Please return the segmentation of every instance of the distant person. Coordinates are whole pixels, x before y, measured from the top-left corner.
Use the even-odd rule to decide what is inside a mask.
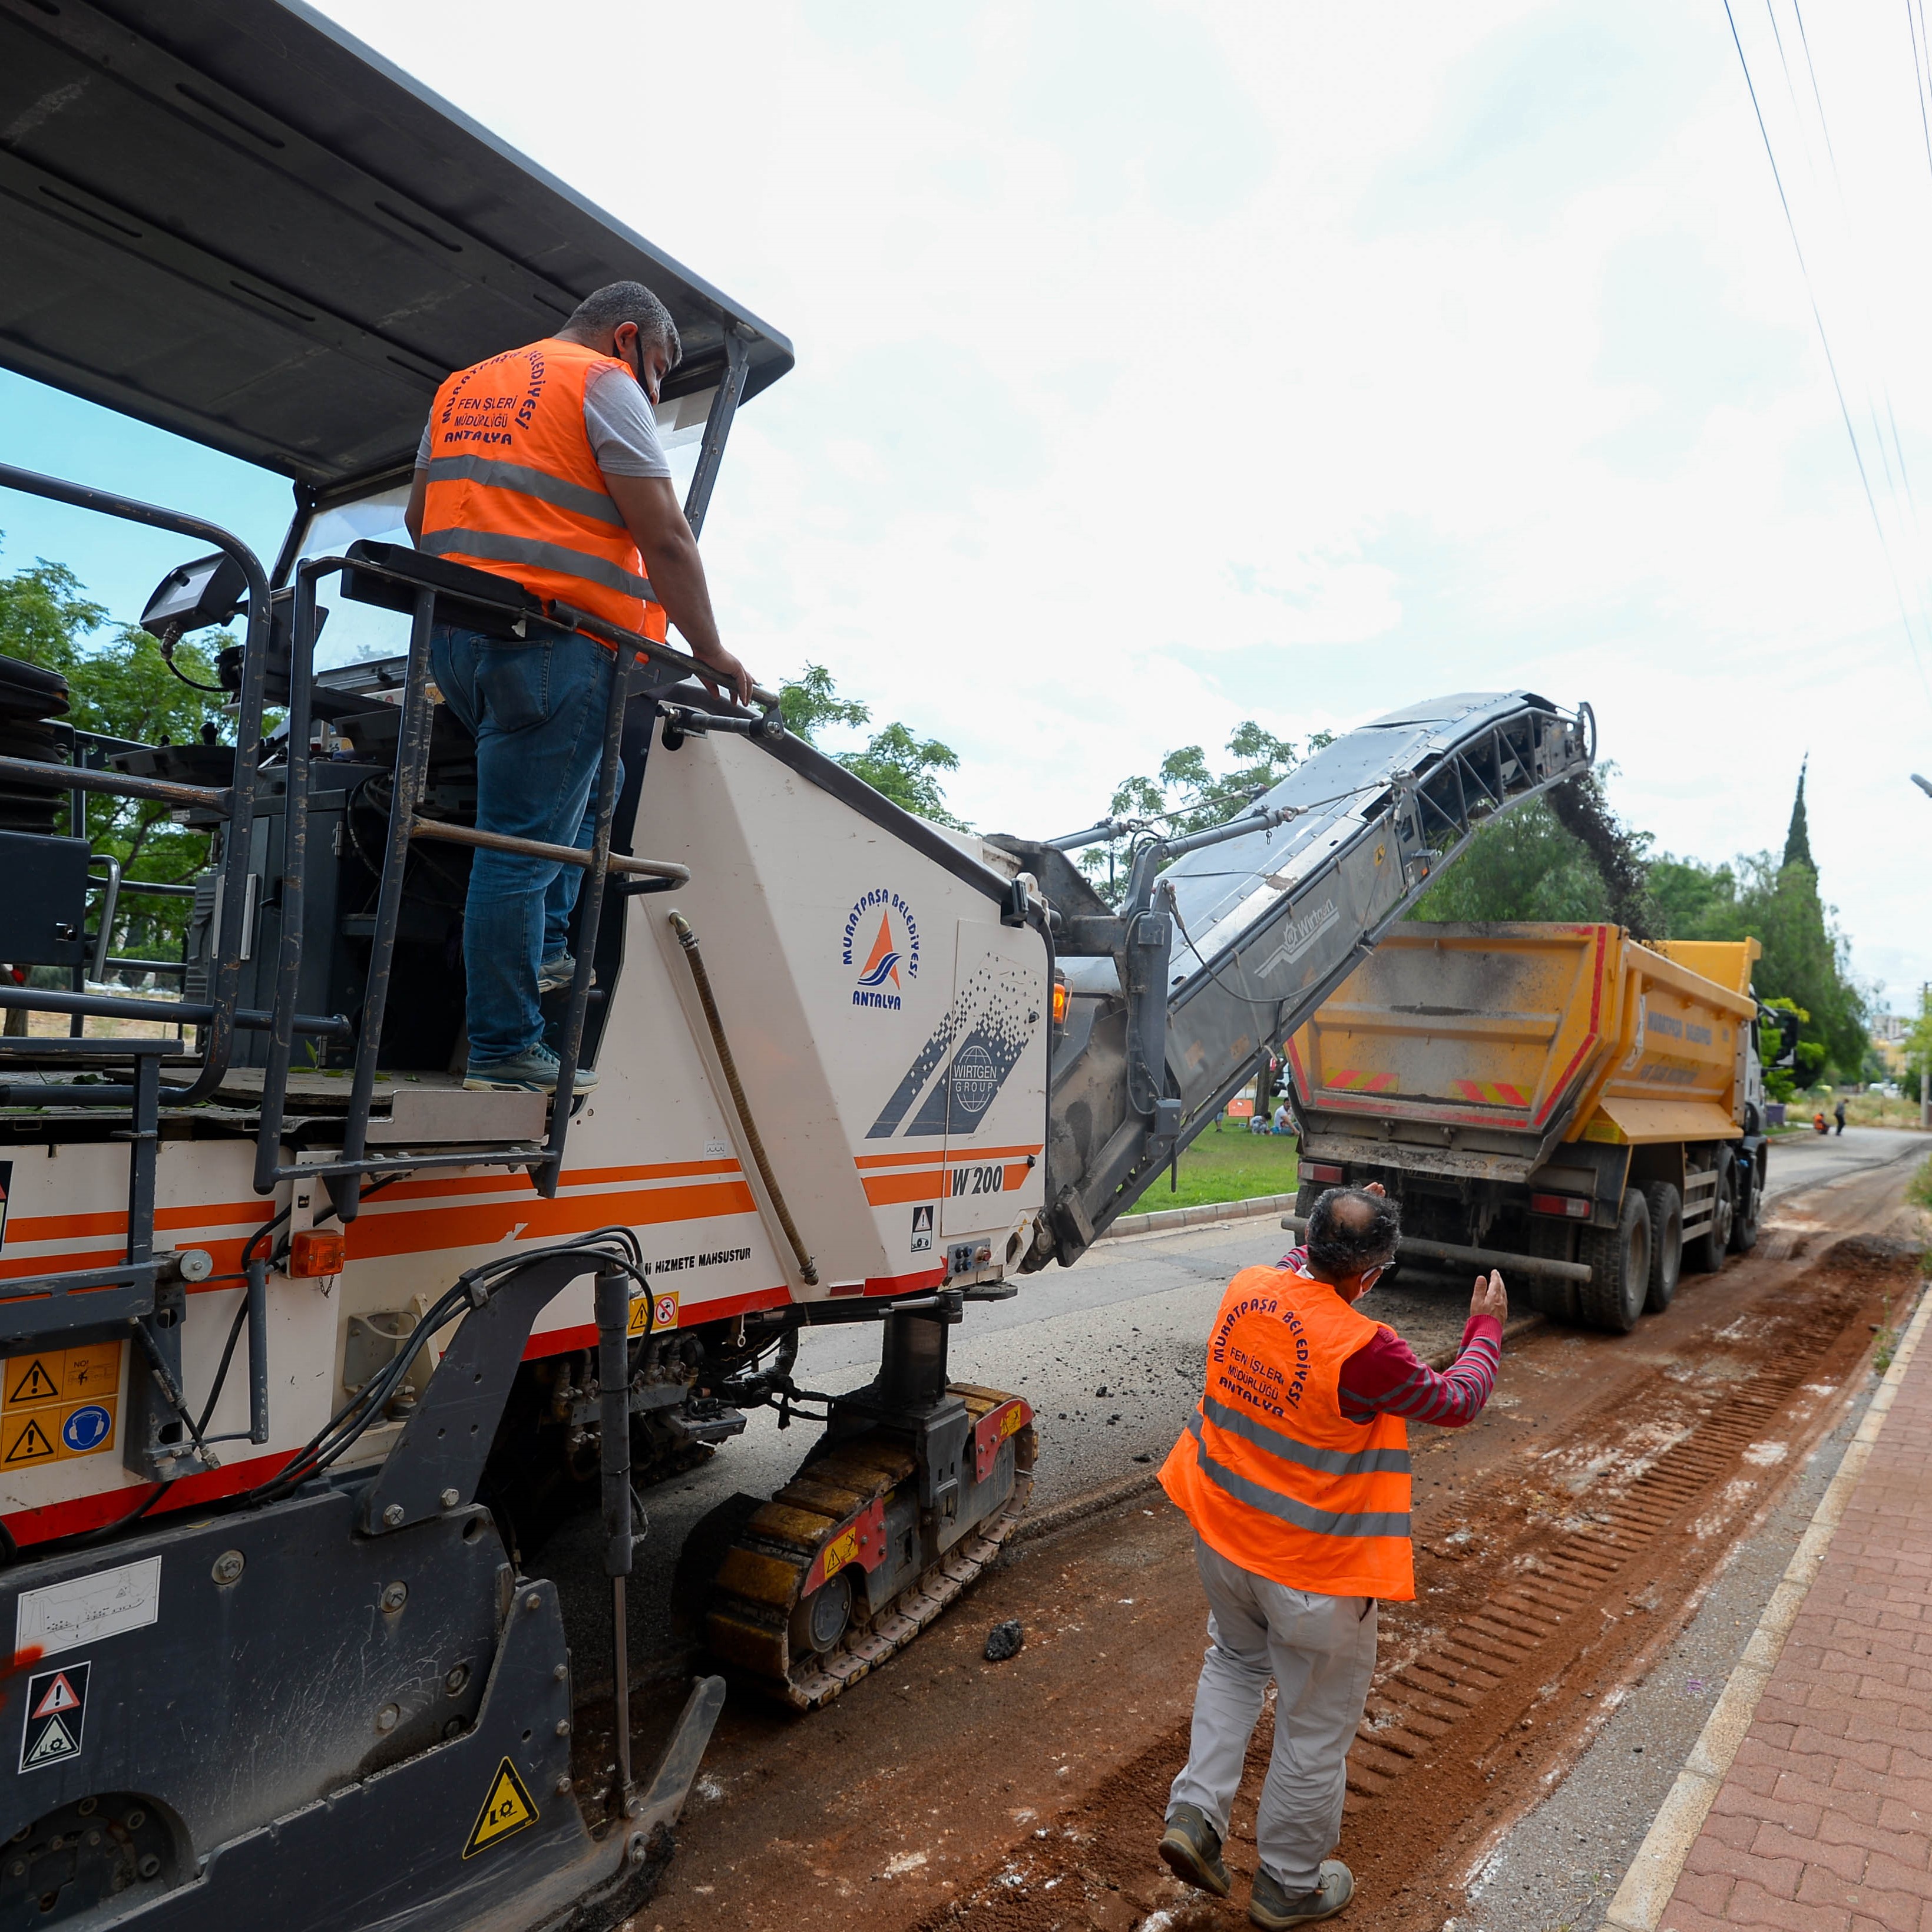
[[[1829,1130],[1826,1114],[1821,1108],[1815,1114],[1814,1122],[1814,1131],[1821,1136],[1827,1135]]]
[[[1266,1113],[1257,1108],[1250,1116],[1248,1123],[1248,1129],[1250,1133],[1264,1134],[1269,1131],[1269,1124]]]
[[[1287,1134],[1291,1132],[1291,1118],[1285,1100],[1278,1104],[1273,1116],[1273,1131],[1277,1136]]]
[[[1500,1275],[1478,1280],[1457,1362],[1439,1376],[1422,1364],[1392,1330],[1362,1316],[1354,1306],[1396,1258],[1399,1210],[1378,1187],[1328,1189],[1314,1203],[1304,1249],[1278,1268],[1245,1268],[1231,1282],[1210,1334],[1206,1389],[1160,1476],[1162,1486],[1192,1526],[1210,1636],[1197,1689],[1188,1762],[1172,1784],[1159,1856],[1184,1880],[1226,1898],[1231,1886],[1222,1851],[1246,1751],[1271,1678],[1278,1689],[1273,1751],[1259,1802],[1250,1921],[1271,1931],[1331,1916],[1353,1897],[1353,1874],[1332,1851],[1341,1828],[1347,1752],[1363,1713],[1376,1660],[1378,1600],[1414,1600],[1407,1420],[1460,1427],[1479,1414],[1493,1387],[1508,1303]]]
[[[1836,1124],[1836,1133],[1841,1136],[1845,1129],[1847,1112],[1846,1102],[1842,1096],[1838,1100],[1834,1110]]]

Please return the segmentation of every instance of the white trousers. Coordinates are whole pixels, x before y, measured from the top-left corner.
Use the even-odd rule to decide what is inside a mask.
[[[1272,1753],[1259,1803],[1256,1838],[1261,1863],[1291,1898],[1318,1884],[1320,1863],[1337,1844],[1342,1813],[1346,1756],[1364,1710],[1376,1660],[1378,1616],[1375,1599],[1320,1596],[1290,1588],[1242,1569],[1196,1538],[1196,1560],[1208,1600],[1210,1639],[1197,1688],[1188,1762],[1172,1786],[1168,1810],[1184,1802],[1198,1808],[1226,1841],[1231,1806],[1270,1677],[1278,1688]]]

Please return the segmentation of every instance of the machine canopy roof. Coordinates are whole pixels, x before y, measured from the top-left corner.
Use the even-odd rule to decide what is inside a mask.
[[[433,392],[449,371],[552,332],[590,291],[620,278],[644,281],[667,304],[682,335],[686,357],[665,394],[692,396],[716,385],[729,326],[748,346],[747,398],[792,366],[787,339],[304,5],[278,0],[0,0],[0,364],[342,497],[411,460]]]

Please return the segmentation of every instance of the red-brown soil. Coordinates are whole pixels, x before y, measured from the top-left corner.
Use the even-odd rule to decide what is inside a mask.
[[[1859,1236],[1893,1220],[1903,1178],[1894,1171],[1852,1180],[1790,1207],[1754,1254],[1715,1276],[1688,1277],[1674,1306],[1621,1339],[1546,1328],[1512,1348],[1483,1422],[1462,1434],[1418,1432],[1416,1602],[1384,1607],[1378,1681],[1352,1762],[1342,1852],[1357,1872],[1356,1932],[1433,1932],[1459,1906],[1461,1880],[1487,1841],[1558,1778],[1609,1707],[1686,1620],[1726,1552],[1866,1382],[1873,1324],[1912,1291],[1918,1268],[1900,1245]],[[1178,1886],[1152,1857],[1168,1782],[1181,1760],[1204,1624],[1186,1527],[1157,1492],[1015,1552],[912,1648],[818,1714],[796,1720],[734,1693],[680,1831],[680,1848],[658,1898],[631,1922],[644,1932],[782,1927],[789,1932],[939,1932],[943,1928],[1174,1928],[1242,1924],[1254,1861],[1252,1800],[1270,1742],[1264,1715],[1228,1847],[1236,1900],[1221,1905]],[[1026,1647],[1011,1663],[990,1666],[980,1655],[989,1626],[1010,1617],[1024,1623]]]

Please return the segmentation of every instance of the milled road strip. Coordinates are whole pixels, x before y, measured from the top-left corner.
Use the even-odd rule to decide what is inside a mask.
[[[1683,1868],[1752,1720],[1760,1699],[1874,1447],[1914,1353],[1932,1316],[1932,1297],[1924,1297],[1834,1477],[1720,1698],[1607,1910],[1601,1932],[1656,1932]]]

